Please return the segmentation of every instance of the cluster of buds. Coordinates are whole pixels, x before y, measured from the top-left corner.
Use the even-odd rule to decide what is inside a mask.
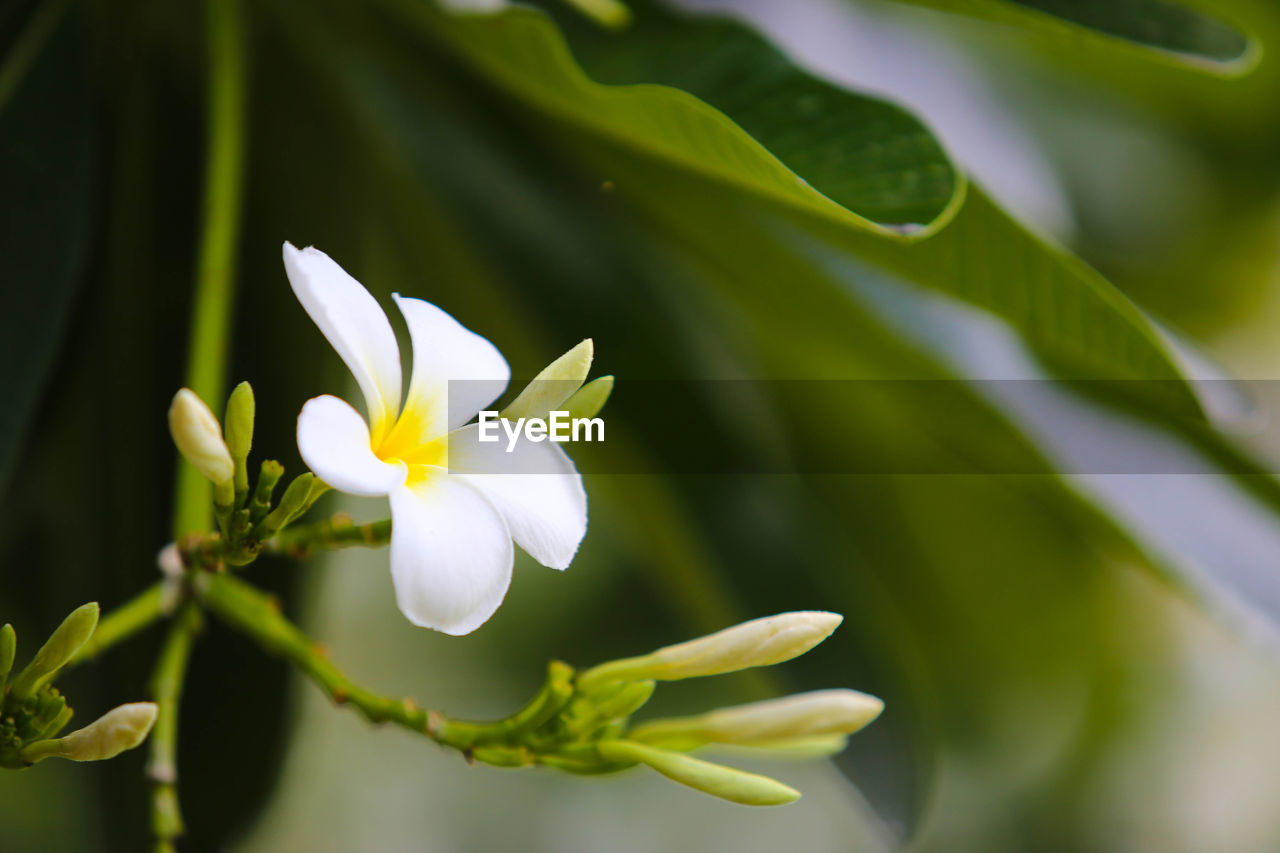
[[[16,650],[16,637],[12,626],[7,624],[0,628],[0,768],[21,769],[53,756],[78,761],[93,761],[111,758],[142,743],[155,722],[158,707],[149,701],[120,705],[84,728],[62,737],[57,737],[73,717],[73,711],[52,683],[90,639],[97,625],[99,610],[97,603],[89,603],[73,611],[53,633],[24,669],[16,674],[12,673]]]
[[[221,536],[211,557],[201,561],[214,564],[224,561],[233,565],[244,565],[255,559],[266,541],[307,512],[315,500],[329,488],[309,472],[300,475],[291,482],[278,502],[273,505],[275,491],[286,470],[278,461],[268,459],[262,462],[256,483],[250,490],[248,461],[254,431],[255,401],[249,382],[242,382],[232,391],[226,406],[224,425],[220,424],[208,405],[190,389],[184,388],[176,393],[169,411],[169,427],[175,444],[185,459],[214,485],[214,508]]]
[[[675,781],[727,800],[748,805],[782,805],[799,798],[798,791],[773,779],[687,755],[708,745],[735,745],[770,755],[827,756],[843,750],[848,736],[874,720],[884,708],[880,699],[849,689],[823,690],[716,710],[706,714],[631,724],[631,716],[650,700],[657,682],[715,675],[779,663],[804,654],[828,637],[843,619],[838,614],[823,612],[790,612],[747,622],[699,639],[659,649],[647,655],[608,662],[577,674],[566,663],[552,663],[546,684],[532,702],[516,715],[497,723],[479,724],[434,720],[435,734],[443,741],[462,747],[470,758],[501,766],[545,765],[578,774],[607,774],[643,764]]]

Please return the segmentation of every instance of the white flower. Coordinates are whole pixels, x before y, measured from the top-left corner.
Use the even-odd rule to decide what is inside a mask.
[[[509,586],[514,558],[513,541],[541,563],[557,570],[568,567],[586,531],[586,496],[574,464],[556,443],[520,442],[508,458],[505,444],[478,443],[472,418],[504,391],[511,375],[505,359],[489,341],[467,329],[440,308],[420,299],[393,296],[408,325],[413,351],[413,374],[401,407],[401,362],[392,326],[374,298],[328,256],[313,248],[299,250],[286,242],[283,249],[285,268],[296,296],[354,375],[367,404],[368,422],[347,402],[328,395],[307,401],[298,419],[299,453],[315,474],[335,489],[356,495],[389,497],[392,517],[391,568],[398,606],[412,623],[458,636],[475,630],[497,610]]]

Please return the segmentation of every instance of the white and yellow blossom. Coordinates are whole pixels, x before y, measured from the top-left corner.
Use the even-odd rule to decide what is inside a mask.
[[[509,455],[501,445],[477,442],[472,418],[505,391],[511,370],[497,348],[436,306],[419,299],[393,296],[408,326],[413,352],[413,373],[402,405],[400,352],[389,319],[366,289],[321,251],[284,244],[283,253],[288,278],[300,302],[352,372],[366,402],[368,421],[345,401],[326,395],[307,401],[298,419],[299,452],[315,474],[333,488],[355,495],[389,497],[392,517],[391,568],[398,606],[412,623],[458,636],[475,630],[496,611],[509,586],[514,558],[513,541],[541,563],[557,570],[568,567],[587,529],[586,496],[574,464],[557,444],[523,442]]]

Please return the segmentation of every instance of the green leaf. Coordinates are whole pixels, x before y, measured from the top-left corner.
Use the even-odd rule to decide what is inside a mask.
[[[400,10],[476,72],[522,102],[590,134],[644,155],[860,230],[895,236],[929,234],[946,223],[963,198],[965,181],[929,130],[911,114],[884,100],[847,92],[809,75],[749,29],[727,18],[675,15],[649,3],[633,3],[634,22],[621,32],[605,31],[569,11],[558,18],[565,35],[545,12],[515,6],[487,15],[443,15],[429,4],[399,2]]]
[[[1059,38],[1074,38],[1083,43],[1095,43],[1134,49],[1154,59],[1223,76],[1239,76],[1253,69],[1262,55],[1258,43],[1224,21],[1165,0],[899,0],[905,2],[1041,31]]]
[[[1000,316],[1064,377],[1098,380],[1149,380],[1128,385],[1135,400],[1159,414],[1203,421],[1203,408],[1169,344],[1149,318],[1101,275],[1079,259],[1029,232],[975,187],[970,187],[963,208],[949,224],[927,239],[906,244],[787,211],[794,252],[831,259],[833,247],[922,286],[952,295]],[[731,190],[718,188],[673,170],[657,173],[651,164],[600,149],[580,152],[617,176],[619,190],[671,235],[699,233],[702,223],[714,221],[729,234],[717,240],[747,244],[745,237],[766,212],[744,210]],[[796,274],[781,259],[774,264],[778,282],[792,281]],[[725,246],[719,253],[728,258],[733,250]]]
[[[606,31],[569,14],[563,21],[572,58],[549,20],[538,13],[513,9],[492,16],[420,17],[435,32],[462,44],[465,62],[509,93],[538,106],[558,129],[549,133],[550,143],[586,171],[610,180],[613,196],[640,207],[674,233],[694,234],[712,224],[733,233],[744,190],[790,215],[801,243],[816,237],[915,282],[950,293],[1000,315],[1064,375],[1091,378],[1161,380],[1134,388],[1155,411],[1201,419],[1201,408],[1168,344],[1148,318],[1109,282],[1083,262],[1027,231],[976,188],[957,183],[950,207],[916,240],[904,241],[885,227],[868,228],[862,217],[832,216],[830,207],[761,189],[778,175],[778,160],[716,157],[691,170],[682,156],[654,156],[657,146],[706,141],[683,123],[660,131],[656,121],[705,119],[708,113],[692,99],[655,84],[679,85],[720,107],[741,125],[776,151],[807,148],[834,173],[851,173],[850,187],[867,169],[888,169],[908,183],[906,175],[874,155],[925,142],[904,143],[906,128],[870,115],[887,105],[847,93],[843,118],[788,115],[771,110],[767,73],[750,69],[754,61],[777,71],[779,100],[802,77],[761,40],[741,27],[715,18],[674,16],[644,2],[634,5],[637,20],[621,33]],[[731,99],[720,90],[735,91],[735,74],[760,85],[752,98]],[[888,202],[851,190],[849,205],[869,210]],[[811,192],[791,177],[792,190]],[[732,180],[724,180],[720,169],[733,169]],[[850,135],[849,125],[870,124]],[[807,77],[804,86],[826,86]],[[881,208],[884,223],[896,221]],[[718,136],[722,145],[738,135]],[[588,77],[616,84],[602,87]]]

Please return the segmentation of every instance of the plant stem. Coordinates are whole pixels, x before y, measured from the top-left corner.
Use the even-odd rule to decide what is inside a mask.
[[[89,641],[75,655],[68,665],[74,665],[96,657],[111,647],[129,638],[148,627],[166,615],[163,584],[157,582],[101,619]]]
[[[356,525],[344,514],[339,514],[326,521],[285,529],[267,544],[269,548],[299,558],[305,556],[314,549],[331,549],[355,546],[379,547],[390,543],[392,524],[390,519]]]
[[[234,297],[234,271],[242,192],[245,137],[244,119],[246,63],[242,0],[206,0],[209,64],[208,87],[208,123],[209,145],[205,182],[204,216],[190,326],[187,385],[206,401],[217,400],[224,390],[229,327]],[[189,602],[183,606],[172,627],[152,683],[159,711],[150,742],[150,775],[154,785],[152,801],[153,830],[158,851],[170,851],[183,828],[176,786],[176,744],[181,688],[200,616],[197,605]],[[174,536],[179,542],[184,533],[207,531],[212,519],[211,485],[191,466],[179,463],[175,493]]]
[[[200,579],[197,594],[202,604],[228,624],[254,640],[266,650],[282,657],[306,674],[337,704],[351,705],[372,723],[392,723],[426,736],[444,745],[468,752],[473,745],[493,740],[525,723],[534,711],[528,708],[509,719],[490,723],[477,723],[451,719],[438,712],[421,709],[412,699],[379,695],[353,682],[329,661],[324,650],[302,631],[283,616],[275,599],[229,573],[207,574]],[[546,697],[541,692],[532,704],[541,707]]]
[[[438,734],[430,720],[435,714],[419,708],[411,700],[380,696],[353,683],[328,660],[322,648],[283,616],[275,599],[228,573],[206,575],[200,579],[198,594],[201,602],[211,611],[230,625],[253,639],[267,651],[279,655],[304,672],[338,704],[351,704],[373,723],[392,722],[439,740]]]
[[[158,852],[173,850],[173,841],[182,834],[184,827],[177,794],[177,770],[176,759],[178,724],[178,712],[184,680],[192,646],[201,621],[200,610],[194,602],[187,602],[182,608],[171,627],[151,681],[151,694],[158,707],[157,719],[150,737],[150,756],[147,772],[153,784],[152,828]]]
[[[237,248],[244,165],[245,128],[244,123],[246,76],[243,14],[240,0],[207,0],[210,67],[208,97],[209,150],[205,179],[203,224],[189,339],[187,386],[216,409],[225,388],[229,325],[234,301],[234,268]],[[207,529],[211,516],[210,485],[191,465],[179,465],[177,512],[174,535]]]

